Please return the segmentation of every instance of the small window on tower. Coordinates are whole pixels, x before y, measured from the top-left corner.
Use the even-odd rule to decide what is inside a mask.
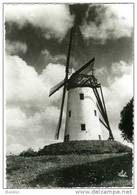
[[[86,129],[86,128],[85,124],[81,124],[81,131],[85,131]]]
[[[71,110],[69,110],[69,117],[71,117]]]
[[[80,99],[83,100],[84,100],[84,94],[82,93],[78,94],[80,95]]]
[[[94,115],[97,116],[97,113],[95,109],[94,111]]]

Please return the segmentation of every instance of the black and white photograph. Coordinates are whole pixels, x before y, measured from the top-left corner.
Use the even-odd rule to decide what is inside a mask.
[[[59,188],[64,189],[77,188],[130,188],[134,188],[134,93],[134,3],[98,3],[94,2],[88,3],[81,2],[65,3],[5,3],[3,5],[3,50],[4,58],[3,62],[4,82],[4,139],[5,161],[5,189],[54,189]]]

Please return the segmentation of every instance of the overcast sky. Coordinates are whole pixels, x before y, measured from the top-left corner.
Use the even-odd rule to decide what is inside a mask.
[[[118,124],[120,120],[120,112],[125,105],[133,96],[133,6],[132,4],[74,4],[70,5],[66,4],[16,4],[12,5],[8,4],[4,5],[5,17],[5,78],[6,100],[6,124],[7,146],[7,152],[17,153],[30,147],[37,149],[54,142],[55,132],[58,120],[60,105],[61,90],[50,98],[48,97],[49,89],[63,79],[64,75],[66,56],[69,38],[69,31],[72,26],[76,26],[73,40],[70,66],[77,69],[90,59],[95,56],[95,60],[96,76],[102,84],[109,118],[113,133],[116,140],[122,141],[118,128]],[[65,118],[65,113],[64,111],[63,123],[59,142],[62,141]],[[106,137],[106,132],[103,131],[104,137]]]

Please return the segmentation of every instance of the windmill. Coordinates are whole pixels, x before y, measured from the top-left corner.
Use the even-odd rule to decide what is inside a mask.
[[[73,28],[70,33],[70,39],[68,49],[68,53],[66,63],[65,78],[59,83],[53,87],[50,91],[49,96],[53,95],[58,90],[63,87],[63,91],[61,105],[60,114],[57,128],[56,133],[56,139],[58,140],[61,127],[63,111],[66,93],[68,91],[67,106],[65,132],[64,141],[75,140],[99,140],[103,139],[102,137],[102,133],[100,125],[100,121],[105,127],[109,133],[109,139],[114,140],[113,135],[110,126],[104,99],[101,84],[97,80],[94,75],[94,67],[95,57],[90,60],[75,72],[70,75],[69,74],[70,55],[71,49]]]

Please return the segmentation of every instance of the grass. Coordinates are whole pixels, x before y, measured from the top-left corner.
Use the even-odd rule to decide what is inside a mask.
[[[124,184],[125,185],[125,180],[129,182],[126,185],[131,186],[131,183],[129,179],[133,178],[132,177],[131,171],[132,167],[130,163],[129,162],[130,158],[127,154],[123,156],[115,157],[108,159],[106,159],[79,165],[75,165],[68,167],[64,167],[59,169],[53,170],[47,173],[43,173],[38,176],[35,180],[30,181],[30,183],[34,188],[38,185],[41,187],[47,186],[60,187],[92,187],[103,186],[107,187],[110,186],[106,183],[111,181],[112,186],[114,187],[114,181],[117,181],[117,179],[122,182],[117,182],[117,186],[115,187],[119,187]],[[127,180],[127,178],[123,178],[123,179],[119,178],[118,174],[122,169],[127,172],[128,178]]]
[[[89,141],[86,145],[84,149],[84,141],[81,149],[81,145],[76,141],[76,147],[74,141],[71,146],[67,151],[66,154],[58,154],[62,152],[64,144],[58,146],[62,149],[61,151],[60,149],[57,155],[53,154],[55,151],[54,147],[55,147],[55,144],[51,145],[53,148],[50,148],[53,151],[49,154],[51,155],[45,154],[40,155],[38,151],[37,156],[24,157],[22,156],[7,156],[7,188],[42,188],[49,187],[47,188],[56,187],[109,187],[126,187],[132,186],[132,154],[130,149],[124,146],[121,150],[123,152],[118,152],[119,142],[117,149],[113,150],[117,152],[98,153],[94,154],[92,153],[95,149],[90,154],[89,149]],[[128,176],[124,178],[119,177],[117,174],[123,170]],[[101,148],[103,151],[107,149],[113,147],[108,144]],[[90,145],[95,146],[96,142],[92,143],[90,140]],[[101,152],[100,147],[97,147],[96,151]],[[82,151],[80,155],[80,148]],[[49,145],[48,147],[48,151],[49,153]],[[66,148],[64,148],[64,152]],[[57,151],[57,144],[56,149]],[[77,153],[76,148],[78,151]]]

